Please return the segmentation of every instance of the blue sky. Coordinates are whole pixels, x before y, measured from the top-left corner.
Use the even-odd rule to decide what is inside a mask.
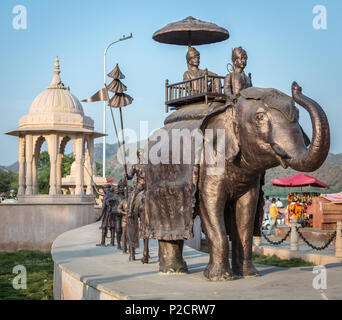
[[[186,68],[186,47],[161,44],[152,40],[152,34],[166,24],[180,20],[190,15],[202,20],[216,23],[229,31],[231,37],[224,42],[196,47],[201,53],[201,67],[222,75],[227,74],[226,65],[230,60],[231,48],[241,45],[247,50],[249,58],[246,71],[252,73],[254,85],[260,87],[274,87],[290,95],[291,82],[295,80],[303,87],[304,93],[320,103],[327,113],[331,128],[331,153],[342,153],[342,127],[340,123],[342,103],[341,93],[342,57],[342,1],[338,0],[279,0],[211,1],[175,0],[171,1],[61,0],[0,0],[0,32],[1,40],[0,63],[0,104],[1,112],[0,123],[1,133],[17,128],[19,118],[29,112],[31,101],[51,82],[55,56],[59,55],[62,80],[80,100],[88,97],[103,86],[103,51],[107,44],[132,32],[133,38],[110,47],[107,57],[108,72],[118,63],[126,78],[122,81],[128,88],[127,92],[136,100],[124,110],[125,126],[139,132],[139,120],[148,120],[150,130],[160,127],[166,115],[164,109],[164,89],[165,79],[169,79],[171,83],[180,81]],[[9,165],[17,160],[17,138],[1,134],[0,139],[1,154],[0,165]],[[27,8],[27,30],[16,30],[12,27],[13,7],[20,4]],[[314,17],[312,10],[315,5],[324,5],[327,10],[327,30],[315,30],[312,25]],[[95,119],[95,130],[102,131],[102,102],[89,104],[83,103],[85,114]],[[302,108],[300,122],[309,135],[312,129],[309,118]],[[107,112],[108,143],[116,142],[109,112]]]

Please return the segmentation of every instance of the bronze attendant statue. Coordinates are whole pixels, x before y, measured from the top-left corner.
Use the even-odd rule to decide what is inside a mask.
[[[117,246],[118,249],[122,249],[121,244],[121,240],[123,232],[122,229],[122,214],[119,212],[118,207],[120,203],[124,197],[124,186],[122,185],[122,181],[119,181],[119,184],[114,188],[115,192],[113,199],[111,199],[113,202],[113,206],[112,211],[114,223],[114,227],[112,231],[113,245],[115,236],[116,234]]]
[[[138,159],[138,163],[132,166],[129,172],[126,177],[127,177],[127,180],[132,180],[136,175],[136,181],[132,196],[130,198],[128,208],[128,216],[132,215],[132,210],[134,202],[136,198],[139,193],[145,190],[145,166],[142,162],[143,153],[143,149],[138,149],[137,154]]]
[[[186,58],[188,69],[183,76],[183,80],[189,80],[197,78],[203,76],[207,73],[210,83],[210,87],[208,91],[219,92],[221,84],[218,78],[213,79],[209,76],[216,76],[217,74],[209,71],[206,69],[199,69],[200,59],[200,54],[194,47],[189,47],[186,56]],[[200,80],[196,80],[187,85],[187,89],[193,92],[201,92],[201,84]]]
[[[102,207],[102,211],[101,216],[96,220],[98,221],[102,220],[102,222],[100,228],[102,230],[102,234],[101,241],[97,246],[105,246],[105,241],[108,231],[109,228],[111,232],[111,240],[110,245],[114,246],[114,231],[115,227],[114,218],[112,211],[114,205],[113,200],[114,200],[113,187],[109,184],[108,184],[104,186],[104,193],[101,192],[97,190],[96,186],[95,185],[95,190],[101,195],[103,195]]]
[[[227,97],[227,100],[231,100],[234,101],[239,95],[240,91],[244,89],[252,86],[251,76],[250,72],[248,76],[245,74],[244,70],[247,64],[248,57],[246,51],[241,47],[233,48],[232,55],[233,71],[226,76],[224,82],[224,92]]]
[[[120,201],[117,211],[118,209],[119,214],[121,214],[122,218],[121,222],[122,228],[122,249],[124,254],[127,253],[127,206],[128,208],[127,203],[126,197]]]

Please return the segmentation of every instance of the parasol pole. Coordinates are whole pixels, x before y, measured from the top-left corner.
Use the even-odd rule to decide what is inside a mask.
[[[117,139],[119,149],[121,146],[121,145],[117,129],[116,123],[115,121],[113,112],[111,106],[110,109],[113,122],[115,132]]]
[[[128,204],[128,190],[127,185],[128,187],[127,174],[128,174],[127,171],[126,154],[125,146],[124,133],[123,119],[122,112],[122,107],[119,107],[120,113],[121,128],[122,134],[122,142],[124,158],[124,162],[125,180],[125,196]]]

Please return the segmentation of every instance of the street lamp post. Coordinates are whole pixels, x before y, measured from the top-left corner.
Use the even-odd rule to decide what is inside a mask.
[[[114,44],[121,41],[129,39],[133,37],[132,33],[130,33],[130,35],[126,37],[127,36],[124,36],[118,40],[115,41],[111,43],[105,48],[104,55],[104,88],[106,88],[106,55],[109,48]],[[103,167],[102,174],[103,172],[103,177],[105,177],[106,171],[106,137],[104,134],[103,139]],[[106,101],[104,101],[103,108],[103,133],[106,134]]]

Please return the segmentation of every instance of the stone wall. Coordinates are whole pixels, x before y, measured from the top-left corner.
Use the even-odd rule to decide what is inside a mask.
[[[322,197],[314,197],[312,200],[311,212],[313,215],[313,228],[325,230],[336,230],[336,221],[342,221],[342,204],[336,204]]]
[[[93,202],[86,202],[64,203],[61,202],[57,203],[47,203],[43,204],[33,203],[22,203],[0,204],[0,251],[35,250],[49,252],[53,241],[55,240],[57,236],[69,230],[83,226],[92,223],[96,220],[96,216]]]

